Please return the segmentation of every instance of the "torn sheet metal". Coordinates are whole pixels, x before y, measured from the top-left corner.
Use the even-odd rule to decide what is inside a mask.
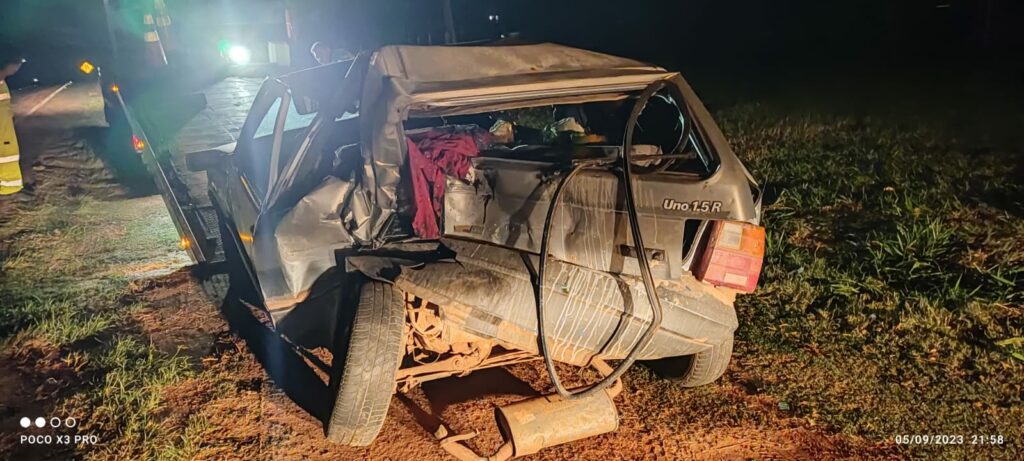
[[[303,198],[286,214],[278,225],[274,234],[277,256],[280,262],[280,268],[287,293],[264,293],[268,307],[281,304],[295,303],[294,298],[308,292],[317,278],[329,269],[336,266],[335,250],[351,247],[353,240],[351,235],[346,231],[340,209],[348,200],[354,190],[353,183],[329,176],[322,184]]]
[[[372,213],[365,226],[351,230],[358,243],[374,246],[383,245],[381,235],[397,212],[401,172],[406,162],[406,145],[402,124],[415,103],[422,110],[435,106],[477,111],[487,104],[500,105],[506,108],[529,106],[540,100],[555,103],[560,97],[578,101],[581,95],[592,95],[598,100],[618,97],[625,92],[642,90],[648,83],[678,75],[657,67],[631,60],[553,44],[489,47],[442,47],[388,46],[375,53],[363,84],[363,93],[360,107],[363,141],[364,172],[360,187],[372,205]],[[445,109],[446,114],[459,113],[458,109]]]
[[[258,267],[281,265],[258,277],[268,305],[286,308],[303,299],[314,280],[335,264],[333,250],[354,247],[378,249],[388,244],[388,232],[400,214],[401,175],[407,161],[403,123],[413,110],[450,114],[535,105],[617,99],[656,80],[668,79],[680,87],[712,151],[717,155],[722,169],[706,179],[686,184],[672,184],[673,196],[662,196],[659,185],[639,186],[642,218],[658,225],[648,245],[664,251],[664,261],[655,261],[655,271],[662,280],[678,280],[684,271],[680,230],[686,219],[726,218],[744,221],[757,220],[744,170],[701,102],[678,74],[631,60],[551,44],[495,47],[386,47],[375,53],[362,80],[358,120],[362,165],[352,182],[330,178],[288,212],[274,230],[257,236],[258,241],[278,239],[255,250]],[[540,180],[536,165],[529,168],[509,168],[486,183],[450,183],[444,225],[446,233],[536,253],[544,214],[553,185]],[[615,181],[596,175],[582,174],[580,182],[569,189],[555,225],[559,235],[552,239],[553,256],[603,271],[637,274],[635,259],[623,253],[621,246],[631,246],[620,209]],[[722,201],[721,213],[696,217],[674,210],[657,210],[668,199],[679,201],[696,199]],[[502,200],[488,200],[486,188],[501,192]]]
[[[431,264],[417,270],[404,270],[395,282],[401,290],[439,304],[444,322],[477,335],[495,339],[514,348],[537,353],[535,295],[529,272],[520,252],[493,246],[446,238],[443,243],[457,253],[457,264]],[[641,281],[637,277],[619,276],[551,259],[544,283],[550,348],[554,360],[582,366],[595,356],[620,360],[636,343],[651,321],[651,310]],[[738,324],[729,293],[700,283],[688,275],[675,282],[662,281],[657,284],[665,313],[662,324],[653,340],[639,355],[640,360],[691,354],[730,339]],[[537,260],[532,256],[531,263],[535,268]]]

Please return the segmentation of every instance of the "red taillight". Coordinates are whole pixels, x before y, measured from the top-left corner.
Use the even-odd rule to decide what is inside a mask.
[[[765,231],[763,227],[741,222],[716,221],[713,225],[710,237],[702,258],[694,269],[695,277],[716,286],[724,286],[747,292],[753,292],[757,284],[762,266],[765,247]]]
[[[133,134],[131,138],[132,145],[134,149],[137,153],[143,153],[146,146],[145,142],[137,136]]]

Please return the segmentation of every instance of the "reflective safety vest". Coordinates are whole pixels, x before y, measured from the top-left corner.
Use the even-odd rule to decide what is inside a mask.
[[[19,161],[20,152],[14,128],[14,115],[11,103],[11,96],[10,91],[5,81],[0,80],[0,195],[12,194],[21,190],[23,186]]]

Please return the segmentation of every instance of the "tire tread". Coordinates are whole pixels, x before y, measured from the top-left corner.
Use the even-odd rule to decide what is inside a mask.
[[[733,345],[733,341],[731,338],[721,343],[713,346],[696,354],[694,354],[689,372],[680,380],[680,384],[685,387],[696,387],[705,385],[715,381],[723,375],[726,370],[731,359]]]
[[[405,318],[405,306],[399,291],[389,284],[368,279],[360,289],[359,298],[347,347],[338,348],[345,351],[344,365],[338,380],[336,399],[327,426],[327,437],[334,442],[352,446],[366,446],[372,443],[383,426],[396,386],[395,375],[402,357],[402,346]]]

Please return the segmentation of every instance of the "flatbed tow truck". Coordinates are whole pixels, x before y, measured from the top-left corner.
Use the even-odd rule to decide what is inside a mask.
[[[185,164],[187,153],[210,149],[235,142],[239,131],[262,79],[250,77],[229,77],[196,90],[189,96],[202,100],[202,107],[188,118],[180,128],[169,132],[163,131],[166,127],[142,122],[122,96],[117,95],[118,103],[125,114],[125,121],[131,128],[133,145],[163,198],[181,238],[179,244],[195,263],[220,261],[223,256],[219,243],[219,233],[216,216],[208,195],[206,173],[189,171]]]
[[[244,21],[230,14],[234,9],[192,3],[180,11],[170,11],[162,0],[103,0],[110,47],[93,62],[82,63],[83,72],[98,74],[104,99],[105,116],[111,127],[107,148],[130,177],[151,182],[163,198],[181,238],[179,244],[195,263],[214,262],[222,258],[216,216],[207,193],[206,173],[189,171],[185,163],[186,154],[213,148],[234,142],[264,78],[286,72],[289,59],[286,16],[283,2],[279,0],[244,1]]]

